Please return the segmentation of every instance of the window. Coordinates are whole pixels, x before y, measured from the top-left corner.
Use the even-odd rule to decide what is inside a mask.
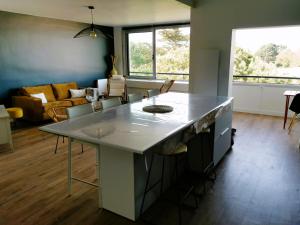
[[[234,53],[233,76],[235,82],[271,83],[278,84],[300,84],[300,26],[291,26],[287,27],[260,28],[252,29],[239,29],[234,31]]]
[[[129,33],[128,36],[129,44],[128,42],[129,60],[129,67],[130,75],[135,76],[151,77],[152,79],[153,67],[153,41],[152,32],[142,32],[138,33]]]
[[[174,26],[172,27],[161,27],[137,30],[127,30],[127,57],[128,73],[130,77],[138,78],[157,79],[164,79],[185,80],[189,80],[189,57],[190,35],[190,26]]]

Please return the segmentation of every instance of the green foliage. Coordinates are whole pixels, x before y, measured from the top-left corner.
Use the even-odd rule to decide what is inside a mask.
[[[234,75],[252,75],[253,73],[253,66],[252,66],[254,62],[254,56],[245,50],[241,48],[236,48],[235,51],[234,70]]]
[[[161,37],[157,40],[156,51],[156,69],[157,73],[189,73],[189,35],[183,34],[179,28],[175,28],[173,29],[164,29],[158,30],[158,36]],[[145,42],[130,42],[129,44],[130,72],[152,72],[152,47],[149,43]],[[157,74],[157,79],[166,79],[166,78],[178,80],[188,80],[188,76],[178,75],[171,75]],[[139,76],[143,74],[135,74]],[[152,74],[148,74],[148,76],[152,76]]]
[[[271,43],[264,45],[256,52],[256,55],[260,57],[263,60],[268,63],[275,63],[276,59],[276,58],[282,50],[286,49],[287,47],[282,45],[278,45]]]
[[[293,52],[293,51],[289,49],[284,49],[286,50],[281,51],[277,57],[276,58],[276,66],[278,67],[282,67],[286,68],[291,67],[299,67],[300,65],[300,53],[299,51]]]
[[[254,82],[265,83],[290,84],[297,84],[300,82],[298,80],[277,78],[267,78],[270,77],[283,77],[285,76],[290,77],[297,76],[293,73],[299,71],[300,61],[300,50],[295,52],[283,46],[273,44],[269,44],[262,47],[255,55],[248,51],[244,49],[240,48],[235,48],[234,69],[233,74],[240,76],[246,75],[257,76],[261,76],[265,78],[234,77],[234,81]],[[273,57],[276,54],[275,62]]]
[[[152,47],[149,43],[145,42],[136,43],[132,42],[130,44],[129,42],[130,50],[129,48],[130,60],[130,70],[136,72],[152,72]]]
[[[160,34],[165,44],[165,48],[173,49],[183,47],[189,48],[189,39],[190,39],[189,35],[183,35],[179,28],[173,28],[171,29],[165,29],[159,30],[159,34]]]

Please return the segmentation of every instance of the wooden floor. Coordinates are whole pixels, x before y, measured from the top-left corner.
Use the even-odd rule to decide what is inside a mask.
[[[184,224],[199,225],[295,225],[300,224],[300,153],[298,149],[298,140],[300,136],[300,123],[296,124],[291,136],[282,127],[282,118],[236,113],[234,117],[234,126],[237,130],[234,148],[226,156],[217,169],[217,182],[200,201],[200,206],[193,214],[189,213],[184,216]],[[15,147],[15,153],[8,152],[8,147],[0,145],[0,225],[17,225],[21,224],[32,225],[64,224],[73,225],[85,225],[144,224],[140,222],[134,223],[111,213],[97,208],[97,193],[95,188],[76,182],[74,186],[74,193],[71,197],[67,196],[66,162],[67,154],[67,144],[61,142],[57,154],[53,154],[56,137],[39,131],[35,127],[18,129],[13,132],[13,136]],[[74,163],[75,175],[95,182],[95,152],[85,146],[85,153],[81,154],[80,145],[76,145]],[[173,225],[177,224],[176,215],[171,214],[168,224]],[[161,215],[170,215],[165,210]]]

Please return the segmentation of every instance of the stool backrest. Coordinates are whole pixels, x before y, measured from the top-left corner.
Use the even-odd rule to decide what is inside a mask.
[[[136,94],[128,94],[128,102],[130,103],[142,100],[143,99],[143,95],[139,93],[134,93]]]
[[[165,93],[169,91],[169,90],[173,85],[175,81],[176,80],[167,80],[169,79],[165,80],[164,84],[162,85],[160,89],[160,93]]]
[[[81,116],[87,114],[91,113],[93,112],[93,108],[91,104],[82,104],[84,105],[80,105],[67,108],[67,114],[69,119]]]
[[[289,107],[289,109],[297,114],[299,114],[300,112],[300,94],[296,94],[293,99]]]
[[[105,100],[103,100],[101,101],[102,105],[102,109],[107,109],[113,107],[118,106],[122,104],[120,99],[118,96],[117,98],[113,98]]]
[[[49,116],[54,122],[58,122],[68,119],[67,110],[67,108],[65,107],[53,107],[47,110],[48,117]]]

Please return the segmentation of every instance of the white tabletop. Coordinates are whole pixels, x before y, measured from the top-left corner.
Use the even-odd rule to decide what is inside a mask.
[[[5,105],[0,105],[0,118],[9,118],[9,115],[4,106]]]
[[[171,92],[130,104],[126,104],[100,112],[96,112],[62,122],[44,126],[40,128],[40,130],[56,134],[62,135],[96,144],[112,146],[116,148],[141,154],[148,149],[158,143],[180,130],[192,124],[211,111],[219,107],[223,104],[232,101],[232,98],[226,97],[202,97],[198,94],[176,93]],[[145,112],[141,109],[145,106],[154,104],[171,106],[175,109],[172,112],[163,114],[154,114]]]
[[[291,90],[287,90],[283,92],[285,93],[282,95],[289,96],[294,96],[299,93],[300,93],[300,91]]]

